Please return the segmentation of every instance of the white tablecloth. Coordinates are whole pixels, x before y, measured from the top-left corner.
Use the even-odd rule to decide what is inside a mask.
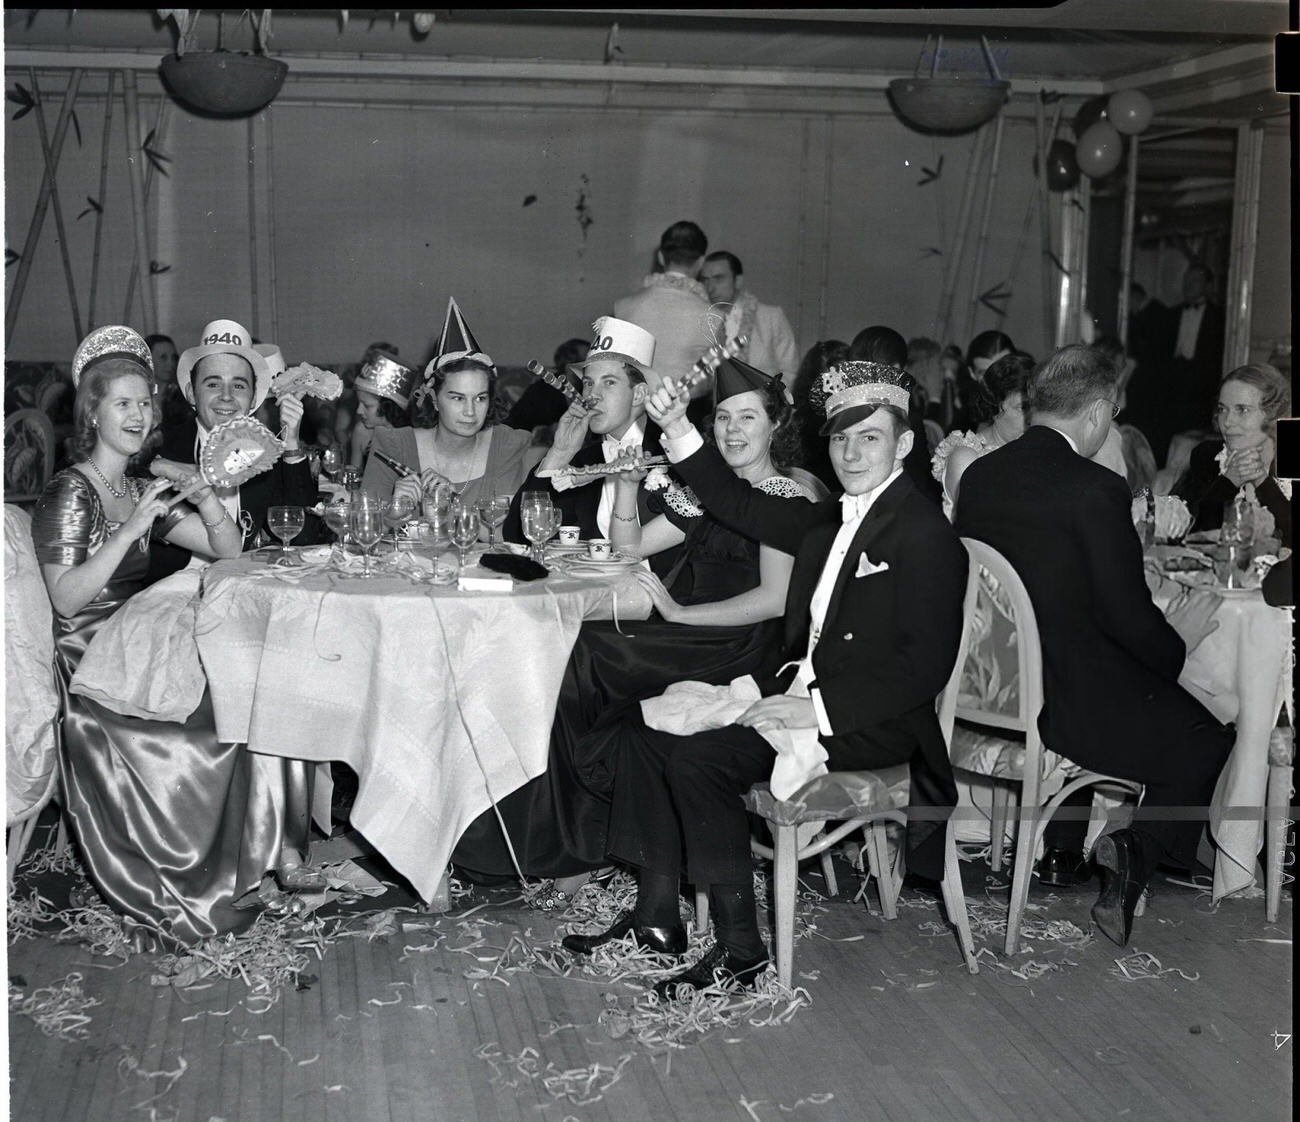
[[[209,568],[197,624],[198,645],[211,690],[218,734],[224,740],[245,741],[252,751],[310,760],[346,762],[360,777],[351,824],[429,901],[463,828],[498,799],[545,771],[551,718],[568,655],[583,618],[609,618],[615,594],[619,618],[646,618],[650,599],[630,576],[579,581],[556,576],[502,593],[464,593],[390,577],[360,580],[319,572],[303,576],[240,558]]]
[[[1189,654],[1179,682],[1222,722],[1236,722],[1236,743],[1217,785],[1210,809],[1210,831],[1217,850],[1213,886],[1214,901],[1254,885],[1256,867],[1263,841],[1263,814],[1267,786],[1269,737],[1283,705],[1290,696],[1292,678],[1291,611],[1268,606],[1259,591],[1220,591],[1220,606],[1213,617],[1220,625]],[[1164,577],[1152,591],[1157,604],[1166,608],[1180,586]]]

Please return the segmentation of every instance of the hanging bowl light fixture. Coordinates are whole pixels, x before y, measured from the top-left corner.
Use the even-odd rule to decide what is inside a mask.
[[[920,59],[913,77],[896,79],[889,83],[889,99],[896,114],[905,124],[925,132],[955,134],[970,131],[996,116],[1006,101],[1011,83],[1001,78],[984,35],[980,37],[989,77],[940,77],[937,72],[944,38],[939,34],[929,77],[919,77]],[[931,43],[928,34],[921,58]]]
[[[194,10],[186,14],[184,27],[178,23],[179,35],[176,53],[165,57],[160,66],[163,82],[175,98],[196,112],[225,117],[247,116],[265,107],[280,92],[288,71],[287,63],[262,54],[263,37],[269,34],[269,10],[262,10],[260,21],[254,14],[251,18],[257,34],[255,53],[227,51],[223,46],[224,15],[218,15],[218,47],[211,51],[187,51],[186,47],[199,13]],[[169,14],[175,21],[176,15],[173,9]]]

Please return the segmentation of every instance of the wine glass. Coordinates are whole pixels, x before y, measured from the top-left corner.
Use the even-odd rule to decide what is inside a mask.
[[[477,539],[479,528],[479,513],[474,505],[466,503],[457,503],[452,506],[451,519],[451,538],[458,550],[461,570],[465,568],[467,563],[467,552]]]
[[[540,505],[531,505],[522,509],[521,514],[522,526],[525,537],[532,543],[531,557],[540,565],[544,560],[544,544],[559,528],[561,516],[559,511],[549,504],[544,507]]]
[[[281,542],[281,560],[287,559],[290,555],[289,543],[305,528],[305,509],[300,506],[271,506],[268,511],[268,527]]]
[[[336,539],[334,545],[342,552],[345,546],[349,525],[350,503],[345,498],[337,498],[325,507],[324,516],[325,523],[334,534]]]
[[[399,531],[404,525],[415,513],[415,502],[413,498],[404,494],[395,494],[385,507],[384,521],[392,529],[394,549],[400,548],[398,537]]]
[[[341,481],[345,489],[350,496],[359,492],[361,485],[361,471],[357,466],[349,465],[341,470]]]
[[[384,503],[375,496],[359,492],[354,498],[351,504],[349,522],[352,538],[363,548],[364,560],[364,578],[371,578],[371,551],[381,538],[383,531],[383,521]]]
[[[333,445],[324,446],[321,453],[321,469],[328,479],[333,481],[342,466],[342,455],[340,449]]]
[[[489,551],[493,550],[495,543],[495,530],[502,525],[508,516],[510,501],[510,496],[499,496],[494,493],[489,497],[481,499],[478,505],[478,513],[483,523],[488,527],[489,535]]]

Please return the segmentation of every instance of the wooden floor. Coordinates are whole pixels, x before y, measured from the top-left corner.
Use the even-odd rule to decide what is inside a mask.
[[[992,929],[1006,893],[985,895],[985,865],[965,865],[984,967],[975,978],[964,972],[955,938],[937,932],[938,908],[925,893],[907,888],[897,921],[887,922],[850,899],[858,887],[847,867],[838,900],[803,902],[804,935],[796,944],[796,983],[808,997],[783,1023],[755,1025],[791,1008],[788,997],[674,1048],[639,1042],[627,1027],[642,988],[630,982],[560,976],[543,966],[501,969],[526,962],[528,947],[550,945],[557,921],[511,900],[513,890],[479,890],[436,920],[398,912],[405,929],[385,936],[340,938],[266,1009],[237,977],[185,990],[149,983],[154,959],[137,955],[122,966],[48,937],[9,944],[9,976],[25,994],[79,972],[93,1005],[83,1042],[43,1035],[29,1016],[10,1014],[11,1118],[31,1122],[325,1120],[543,1120],[682,1120],[885,1120],[1290,1119],[1293,1042],[1274,1035],[1292,1032],[1292,922],[1289,890],[1281,924],[1266,926],[1262,899],[1225,902],[1215,913],[1195,890],[1161,883],[1125,952],[1098,936],[1072,947],[1070,937],[1087,931],[1092,890],[1049,897],[1035,887],[1030,921],[1041,934],[1014,960],[1002,961]],[[1146,978],[1123,978],[1115,959],[1145,951]]]

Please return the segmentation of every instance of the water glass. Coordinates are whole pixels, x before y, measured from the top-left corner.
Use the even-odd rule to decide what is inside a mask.
[[[467,562],[467,552],[477,539],[479,530],[479,514],[476,508],[471,504],[459,502],[453,505],[451,512],[451,538],[458,551],[461,569],[465,569]]]
[[[498,528],[503,525],[508,515],[510,503],[510,496],[499,496],[494,493],[489,497],[482,498],[478,504],[478,512],[483,524],[488,527],[489,537],[489,550],[493,549],[495,544],[495,533]]]
[[[268,527],[281,542],[281,559],[288,558],[290,554],[289,544],[305,527],[305,509],[300,506],[271,506],[268,511]]]
[[[322,449],[320,462],[322,471],[330,481],[334,480],[342,465],[342,455],[339,448],[329,444]]]
[[[365,493],[358,492],[351,504],[349,523],[352,539],[363,548],[364,556],[364,577],[371,578],[371,552],[382,536],[384,525],[384,502],[375,496]]]
[[[522,509],[521,514],[522,526],[525,537],[532,543],[531,557],[539,564],[544,563],[544,546],[546,541],[558,531],[561,519],[561,512],[551,506],[532,505]]]
[[[345,545],[348,533],[350,508],[349,502],[343,498],[336,498],[325,507],[324,520],[327,526],[333,533],[335,537],[334,546],[342,551]]]
[[[385,522],[392,530],[394,550],[399,548],[399,532],[416,512],[415,501],[408,495],[395,495],[387,504],[385,512]]]

